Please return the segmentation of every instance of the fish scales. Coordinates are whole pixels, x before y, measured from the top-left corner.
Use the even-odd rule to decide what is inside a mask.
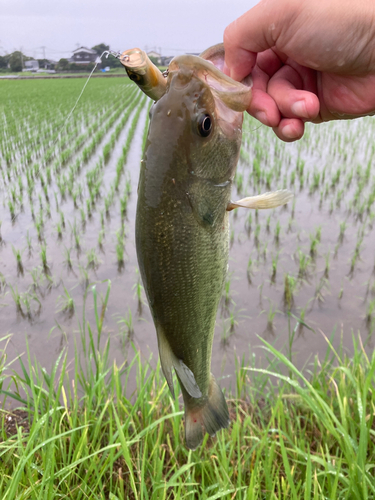
[[[216,315],[221,296],[227,270],[229,243],[229,223],[226,208],[230,201],[231,185],[240,150],[242,113],[232,113],[229,134],[220,127],[221,116],[214,97],[208,86],[184,67],[168,76],[167,92],[152,108],[149,132],[139,180],[136,225],[136,246],[141,275],[156,328],[163,371],[171,388],[171,367],[175,368],[182,389],[186,412],[186,442],[193,449],[202,441],[204,429],[213,435],[217,430],[228,425],[229,419],[228,411],[223,395],[210,372],[212,346]],[[213,130],[209,137],[201,137],[197,131],[198,118],[208,115],[212,118]],[[228,129],[228,123],[223,121],[222,126]]]

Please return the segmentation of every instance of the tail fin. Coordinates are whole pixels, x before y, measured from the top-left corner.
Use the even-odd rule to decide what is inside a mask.
[[[228,427],[230,422],[228,408],[224,396],[213,375],[211,374],[210,384],[208,397],[203,406],[194,406],[189,408],[189,405],[185,403],[185,430],[186,444],[188,448],[194,450],[200,445],[206,432],[213,436],[221,429]]]

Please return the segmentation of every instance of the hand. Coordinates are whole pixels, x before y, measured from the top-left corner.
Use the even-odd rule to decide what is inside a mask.
[[[272,127],[279,138],[288,142],[300,139],[304,132],[304,122],[309,121],[316,123],[325,121],[371,115],[375,113],[375,0],[263,0],[227,27],[224,34],[225,62],[224,71],[233,78],[240,81],[251,72],[253,79],[253,98],[248,112],[264,124]]]

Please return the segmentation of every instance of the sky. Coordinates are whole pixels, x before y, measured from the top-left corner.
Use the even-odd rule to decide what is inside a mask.
[[[45,53],[46,58],[57,60],[71,56],[72,51],[81,46],[91,47],[100,43],[110,45],[111,49],[123,51],[137,46],[147,51],[156,50],[165,56],[191,52],[200,52],[212,45],[222,41],[223,33],[226,26],[257,3],[256,0],[106,0],[0,0],[0,55],[22,49],[24,55],[41,59]]]

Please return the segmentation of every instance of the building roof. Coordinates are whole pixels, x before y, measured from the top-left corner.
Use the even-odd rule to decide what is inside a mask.
[[[151,57],[160,58],[161,56],[162,55],[155,51],[150,51],[146,54],[150,57],[151,55]]]
[[[90,49],[86,47],[82,47],[75,49],[73,52],[73,54],[80,52],[85,52],[91,54],[96,54],[98,53],[94,50]]]

